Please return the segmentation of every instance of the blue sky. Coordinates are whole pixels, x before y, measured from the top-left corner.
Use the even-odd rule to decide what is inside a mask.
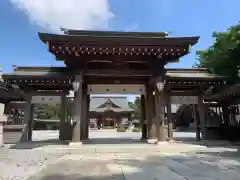
[[[211,36],[213,31],[224,31],[231,25],[236,23],[240,18],[239,8],[240,4],[240,0],[192,0],[117,0],[26,0],[0,0],[0,45],[1,49],[0,64],[5,73],[12,70],[12,64],[20,65],[39,66],[59,66],[63,64],[56,62],[53,56],[47,51],[47,47],[39,40],[36,33],[39,31],[44,32],[56,32],[62,26],[67,28],[96,29],[102,29],[128,31],[165,31],[172,30],[170,36],[200,36],[200,40],[198,44],[192,48],[192,52],[188,55],[183,57],[178,64],[169,64],[168,67],[187,68],[192,67],[196,59],[195,50],[204,49],[213,43]]]

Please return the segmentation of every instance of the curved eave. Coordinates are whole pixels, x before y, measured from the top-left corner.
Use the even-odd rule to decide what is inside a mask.
[[[110,36],[88,35],[65,35],[42,33],[38,33],[39,38],[45,43],[49,42],[52,43],[71,43],[92,44],[107,44],[105,43],[113,44],[118,43],[116,44],[128,45],[135,46],[133,45],[146,46],[180,46],[195,45],[198,41],[200,37],[199,36],[189,37],[148,37],[144,37],[138,36],[140,37],[132,36],[134,37],[128,36]]]
[[[100,111],[90,110],[90,113],[109,113],[107,112],[112,113],[110,112],[115,113],[132,113],[132,111],[118,111],[110,110]]]
[[[209,76],[204,77],[190,76],[177,76],[179,77],[175,76],[170,76],[166,75],[165,78],[167,80],[189,80],[204,81],[222,81],[226,80],[226,77],[218,76],[211,76],[207,77]]]
[[[16,71],[11,73],[5,74],[1,77],[6,81],[11,80],[30,80],[34,79],[39,80],[46,80],[50,79],[53,80],[57,79],[62,80],[70,80],[74,77],[73,76],[69,74],[65,74],[56,72],[47,72],[49,73],[43,72],[16,72]]]
[[[38,77],[38,75],[34,76],[26,75],[11,75],[5,74],[7,75],[3,75],[5,76],[3,77],[5,81],[12,80],[34,80],[32,79],[41,80],[54,80],[56,79],[63,80],[67,81],[66,80],[72,79],[72,76],[61,75],[55,76],[50,75],[46,76],[47,75],[43,76],[39,75]]]
[[[203,68],[192,68],[190,69],[166,69],[166,73],[165,78],[168,80],[178,80],[182,79],[187,80],[198,80],[215,81],[223,81],[227,79],[227,77],[225,76],[220,76],[212,73],[207,70],[209,69]]]

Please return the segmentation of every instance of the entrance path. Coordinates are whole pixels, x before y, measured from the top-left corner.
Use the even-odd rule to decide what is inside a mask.
[[[77,149],[69,148],[69,146],[53,141],[26,143],[20,143],[14,146],[10,146],[0,149],[0,180],[51,180],[130,180],[220,180],[240,180],[240,154],[237,147],[232,146],[229,144],[224,146],[220,144],[210,147],[183,142],[179,142],[170,144],[150,145],[143,143],[136,143],[130,144],[130,142],[137,142],[134,138],[126,140],[127,134],[121,134],[121,138],[112,140],[109,144],[107,134],[106,131],[104,137],[96,140]],[[105,138],[105,143],[93,143],[96,142],[101,142]],[[52,138],[55,132],[50,132]]]
[[[156,145],[135,145],[123,144],[119,146],[105,145],[85,145],[78,149],[71,149],[66,145],[42,143],[41,146],[30,149],[13,149],[3,148],[0,152],[0,180],[6,179],[49,180],[100,180],[144,180],[148,179],[153,180],[155,179],[164,180],[239,180],[240,174],[240,155],[237,148],[232,146],[226,147],[206,147],[179,143]],[[26,144],[21,146],[26,147],[30,144]]]

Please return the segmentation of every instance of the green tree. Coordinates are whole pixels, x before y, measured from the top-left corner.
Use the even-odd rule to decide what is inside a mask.
[[[128,102],[130,108],[132,108],[134,110],[133,115],[134,118],[140,118],[141,116],[141,101],[140,97],[136,97],[135,101],[133,102]]]
[[[229,83],[236,83],[239,81],[238,72],[240,64],[240,24],[236,24],[238,25],[231,26],[226,32],[214,32],[212,36],[215,40],[215,41],[212,46],[205,50],[198,51],[197,53],[198,59],[198,64],[195,66],[200,67],[207,68],[216,74],[229,77]]]
[[[40,105],[36,105],[35,112],[35,118],[40,119],[59,119],[60,113],[60,105],[52,105],[42,104],[38,104]]]

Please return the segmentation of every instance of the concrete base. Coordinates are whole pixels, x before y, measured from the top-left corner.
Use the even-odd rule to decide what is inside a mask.
[[[147,143],[150,144],[157,144],[157,139],[147,139]]]
[[[142,142],[146,142],[148,140],[145,138],[141,138],[140,141]]]
[[[169,139],[167,142],[170,144],[174,143],[174,140],[173,139]]]
[[[69,147],[73,148],[77,148],[82,147],[82,142],[70,142],[69,145]]]
[[[158,140],[157,145],[166,145],[170,143],[167,141],[159,141]]]

